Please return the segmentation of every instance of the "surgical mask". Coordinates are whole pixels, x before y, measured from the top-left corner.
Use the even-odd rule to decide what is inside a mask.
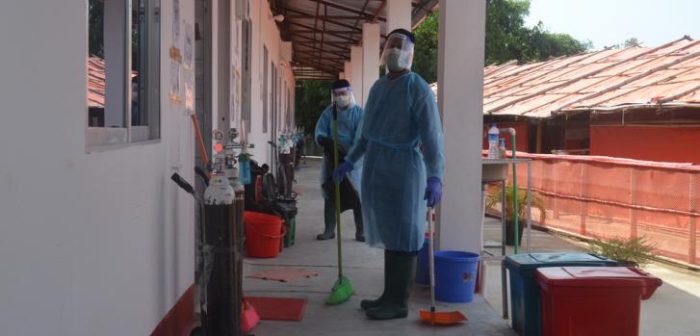
[[[342,96],[337,96],[335,99],[336,104],[337,102],[338,107],[343,108],[343,109],[349,106],[351,101],[351,99],[349,95],[346,95]]]
[[[384,51],[384,61],[389,71],[396,72],[406,69],[410,68],[409,54],[397,48],[392,48]]]

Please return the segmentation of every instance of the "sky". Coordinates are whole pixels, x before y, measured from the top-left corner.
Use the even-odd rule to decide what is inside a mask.
[[[526,25],[531,28],[541,20],[547,30],[554,33],[566,33],[580,40],[593,42],[593,50],[616,44],[623,44],[626,39],[636,37],[644,46],[651,47],[660,45],[680,38],[684,35],[689,35],[694,39],[700,39],[700,0],[531,0],[530,13],[526,20]]]

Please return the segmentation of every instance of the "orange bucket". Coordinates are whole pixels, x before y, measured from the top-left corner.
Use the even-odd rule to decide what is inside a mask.
[[[249,211],[244,211],[245,233],[246,237],[245,244],[248,257],[265,258],[276,258],[280,251],[280,245],[286,233],[283,224],[283,219],[273,215]]]

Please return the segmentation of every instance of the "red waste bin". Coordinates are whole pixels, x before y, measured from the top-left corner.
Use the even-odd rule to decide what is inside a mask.
[[[541,291],[543,336],[571,336],[575,335],[616,336],[637,336],[639,332],[640,308],[641,300],[648,299],[662,283],[660,279],[638,269],[623,267],[551,267],[553,268],[538,268],[536,275]]]

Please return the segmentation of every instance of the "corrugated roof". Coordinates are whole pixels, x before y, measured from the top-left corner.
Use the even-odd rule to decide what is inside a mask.
[[[486,67],[484,71],[484,114],[497,115],[513,115],[537,118],[546,118],[557,114],[577,111],[672,106],[687,106],[700,107],[700,42],[686,37],[655,48],[639,47],[605,50],[529,64],[518,65],[513,62]],[[437,90],[436,82],[432,87]]]
[[[104,108],[105,100],[105,81],[106,77],[105,66],[105,59],[93,56],[88,58],[88,65],[87,63],[88,73],[87,98],[88,107],[93,107]],[[132,79],[138,76],[137,71],[132,71],[131,75]]]
[[[88,60],[88,85],[87,98],[89,107],[104,107],[105,99],[105,64],[103,59],[96,57],[90,57]]]
[[[379,23],[382,36],[388,33],[386,29],[386,13],[387,0],[269,0],[273,14],[284,14],[284,20],[277,23],[282,35],[283,40],[293,42],[293,68],[296,76],[301,79],[325,79],[336,78],[339,73],[344,71],[344,62],[350,60],[350,47],[354,45],[360,45],[362,38],[362,24],[369,22]],[[412,22],[414,26],[424,19],[427,14],[438,4],[438,0],[412,0]]]

